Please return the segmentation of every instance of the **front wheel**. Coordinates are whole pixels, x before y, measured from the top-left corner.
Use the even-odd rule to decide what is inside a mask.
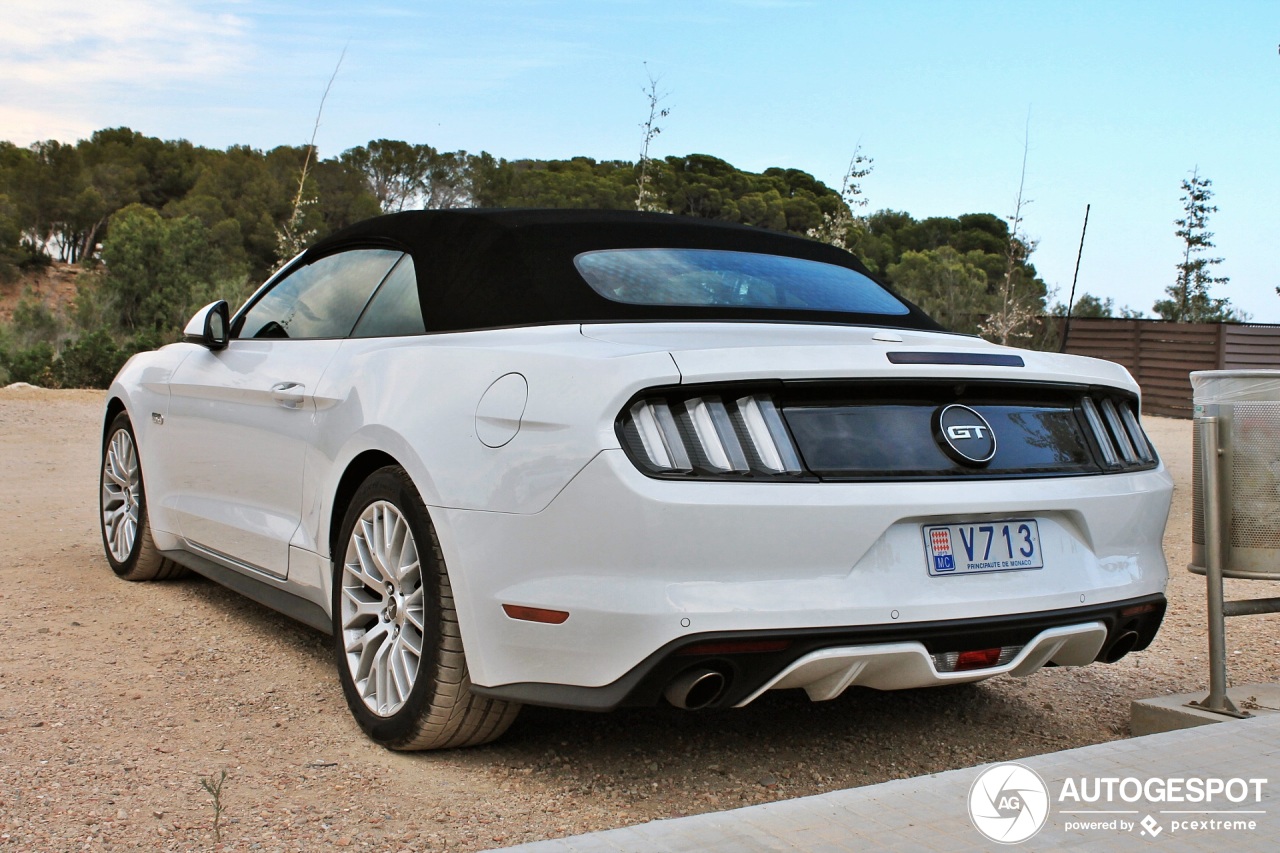
[[[424,750],[478,745],[499,737],[514,720],[521,706],[472,694],[449,578],[435,531],[416,488],[403,470],[390,465],[373,473],[357,491],[347,511],[334,552],[333,614],[335,650],[340,678],[349,707],[363,729],[376,742],[396,750]]]
[[[162,556],[153,543],[148,517],[145,491],[136,440],[128,414],[121,412],[112,421],[107,430],[103,448],[100,475],[100,525],[106,557],[114,572],[123,579],[133,581],[161,580],[180,576],[186,572],[180,565]]]

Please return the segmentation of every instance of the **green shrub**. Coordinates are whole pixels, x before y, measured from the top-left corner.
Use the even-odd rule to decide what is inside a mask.
[[[10,382],[25,382],[43,387],[59,387],[55,363],[56,353],[52,345],[46,342],[39,342],[28,347],[15,349],[3,354],[3,365],[9,374]]]
[[[106,388],[130,355],[118,346],[109,332],[104,329],[97,329],[82,336],[64,349],[57,363],[56,371],[60,388]]]
[[[10,330],[13,337],[27,347],[39,343],[55,344],[62,329],[61,319],[44,302],[36,301],[28,291],[24,293],[14,310]]]

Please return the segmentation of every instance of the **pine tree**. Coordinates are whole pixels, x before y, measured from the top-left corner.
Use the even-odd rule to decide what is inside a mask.
[[[1161,318],[1178,322],[1237,322],[1246,318],[1230,306],[1229,298],[1212,297],[1209,290],[1216,284],[1227,284],[1228,277],[1214,275],[1215,267],[1224,259],[1205,255],[1208,250],[1214,248],[1213,233],[1208,230],[1208,216],[1219,209],[1210,203],[1213,196],[1210,179],[1199,176],[1197,167],[1181,185],[1184,192],[1182,199],[1184,215],[1175,221],[1177,237],[1183,241],[1184,257],[1177,266],[1178,274],[1175,283],[1165,289],[1169,298],[1155,302],[1153,309]]]

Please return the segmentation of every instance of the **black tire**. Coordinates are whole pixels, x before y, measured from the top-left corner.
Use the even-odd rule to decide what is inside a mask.
[[[121,411],[111,422],[105,434],[100,468],[99,511],[100,528],[106,557],[116,575],[126,580],[138,582],[176,578],[186,574],[185,568],[161,555],[154,543],[150,529],[144,483],[135,435],[128,415]],[[109,473],[124,474],[128,483],[122,484],[116,480],[108,485]],[[132,460],[127,459],[116,451],[126,447],[132,452]],[[133,529],[131,535],[124,535],[128,527]]]
[[[492,741],[505,732],[517,715],[521,705],[482,697],[472,692],[447,569],[429,513],[408,475],[400,467],[387,466],[371,474],[354,494],[334,544],[332,616],[335,658],[343,691],[352,714],[372,740],[394,750],[425,750],[472,746]],[[394,567],[377,580],[368,567],[386,566],[392,556],[396,565],[417,566],[402,574]],[[408,686],[393,676],[413,670]],[[387,551],[375,560],[372,555],[382,539]],[[344,624],[344,599],[349,609],[349,621]],[[383,672],[377,672],[379,655],[385,663]],[[356,613],[357,602],[364,604],[364,612]],[[392,673],[396,660],[404,665]],[[417,645],[416,665],[410,666]]]

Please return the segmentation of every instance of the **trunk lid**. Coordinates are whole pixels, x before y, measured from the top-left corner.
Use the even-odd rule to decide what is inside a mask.
[[[756,379],[939,378],[994,379],[1109,385],[1137,392],[1138,388],[1123,366],[1092,358],[1003,347],[964,335],[897,329],[809,324],[739,323],[658,323],[582,325],[584,337],[636,349],[669,352],[680,371],[684,383]]]

